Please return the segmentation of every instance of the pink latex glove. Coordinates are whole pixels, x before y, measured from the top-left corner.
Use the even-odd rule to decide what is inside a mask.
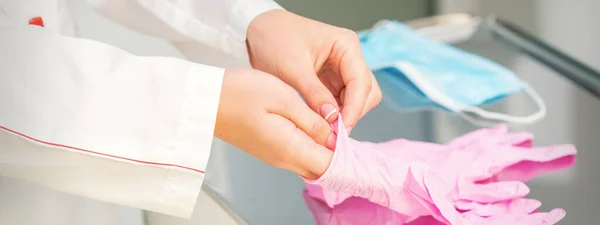
[[[350,197],[345,201],[333,207],[328,206],[322,199],[311,197],[308,190],[304,190],[303,195],[304,199],[309,209],[312,213],[318,225],[363,225],[367,224],[372,225],[389,225],[404,224],[405,221],[409,219],[409,217],[398,213],[388,208],[371,202],[365,199],[356,197]]]
[[[528,195],[529,189],[521,182],[541,173],[568,167],[574,163],[575,149],[569,145],[543,148],[530,148],[532,135],[525,133],[509,134],[506,127],[501,126],[493,129],[484,129],[470,133],[445,145],[416,142],[400,139],[378,144],[356,141],[349,138],[342,127],[338,127],[338,136],[336,152],[329,168],[321,178],[315,181],[307,181],[310,195],[324,200],[330,208],[353,196],[363,197],[411,218],[429,215],[447,224],[470,224],[476,219],[472,216],[456,209],[455,202],[489,204],[516,199]],[[508,218],[500,212],[494,218]],[[314,190],[323,185],[327,191]]]
[[[362,225],[366,224],[375,225],[443,225],[443,223],[430,216],[423,216],[412,220],[408,217],[383,206],[371,202],[365,199],[356,197],[350,197],[345,201],[333,207],[328,206],[322,199],[311,197],[306,189],[303,193],[304,199],[309,209],[312,213],[318,225]],[[554,224],[564,217],[564,211],[560,210],[554,210],[547,213],[533,212],[542,204],[538,201],[529,199],[517,199],[487,206],[475,212],[465,213],[465,216],[474,224],[499,225],[504,225],[508,224],[515,225],[550,224]],[[483,217],[477,214],[499,214],[504,216]]]

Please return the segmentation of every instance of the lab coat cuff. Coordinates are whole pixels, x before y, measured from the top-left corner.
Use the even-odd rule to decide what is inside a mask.
[[[259,1],[245,1],[243,0],[234,5],[229,19],[231,20],[230,28],[232,32],[231,36],[238,42],[238,52],[243,52],[246,57],[248,53],[246,44],[247,31],[250,24],[257,16],[265,12],[275,9],[284,9],[279,4],[274,1],[267,0]]]
[[[178,130],[177,156],[175,156],[184,166],[194,168],[202,171],[206,168],[211,149],[216,121],[224,72],[224,69],[205,65],[193,64],[188,75],[185,98],[182,107]]]
[[[193,64],[188,75],[186,90],[177,131],[178,134],[175,145],[177,150],[171,155],[173,161],[184,167],[190,168],[193,170],[182,170],[176,169],[170,170],[166,178],[167,192],[165,195],[171,197],[165,201],[169,204],[176,204],[169,208],[179,209],[170,214],[187,218],[191,217],[205,177],[205,171],[209,158],[211,149],[223,78],[224,69],[209,66]]]

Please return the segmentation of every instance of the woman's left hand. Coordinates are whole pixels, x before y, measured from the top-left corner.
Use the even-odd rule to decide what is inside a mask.
[[[381,101],[381,92],[376,80],[367,66],[362,54],[359,40],[355,32],[302,17],[284,10],[271,10],[258,16],[250,23],[247,33],[247,43],[251,63],[254,68],[275,75],[298,91],[303,97],[311,108],[325,118],[329,122],[333,122],[338,116],[338,112],[341,112],[348,131],[356,125],[357,121]]]

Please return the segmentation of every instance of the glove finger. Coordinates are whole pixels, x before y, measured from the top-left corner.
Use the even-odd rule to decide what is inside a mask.
[[[511,214],[519,213],[524,214],[529,214],[535,212],[542,204],[539,200],[533,199],[519,198],[521,199],[516,199],[511,201],[506,208],[507,208],[506,213]]]
[[[573,145],[560,145],[556,146],[544,147],[530,149],[516,148],[509,148],[501,152],[499,151],[492,156],[496,162],[484,170],[490,175],[496,176],[498,180],[528,181],[534,177],[542,174],[567,168],[571,166],[575,163],[575,155],[577,151]]]
[[[525,204],[517,207],[526,207],[522,209],[513,208],[505,214],[499,214],[487,216],[483,216],[473,211],[470,211],[463,213],[464,217],[472,224],[502,225],[510,224],[527,225],[540,225],[555,224],[563,218],[564,218],[565,214],[564,210],[560,209],[555,209],[547,213],[536,213],[526,212],[531,210],[534,206],[539,204],[530,201],[524,201]]]
[[[496,182],[485,184],[469,184],[463,185],[459,188],[458,199],[463,200],[473,201],[481,203],[493,203],[512,199],[519,198],[526,196],[530,191],[530,190],[524,183],[516,181],[505,181],[501,182]]]
[[[532,205],[534,201],[539,203],[539,201],[533,199],[529,199],[522,198],[518,199],[517,199],[505,201],[497,203],[483,203],[471,201],[463,200],[458,200],[454,202],[456,208],[460,210],[466,211],[470,211],[481,207],[486,207],[490,205],[491,204],[493,204],[497,206],[503,207],[507,210],[509,210],[508,206],[509,207],[524,208],[526,207],[522,206],[517,207],[513,205],[518,204],[523,205],[525,204]],[[534,211],[530,211],[528,212],[532,212]]]
[[[427,186],[439,187],[444,186],[439,179],[426,183],[426,177],[430,175],[427,169],[424,165],[416,164],[417,165],[412,165],[407,174],[405,184],[407,191],[417,203],[421,206],[424,211],[418,214],[413,215],[426,215],[428,214],[436,220],[440,221],[444,224],[456,224],[451,222],[443,216],[438,207],[441,205],[436,204],[432,198],[431,193]],[[444,204],[440,204],[446,209],[448,207]],[[437,194],[436,190],[430,190],[435,192],[433,194]],[[456,216],[461,216],[459,215],[453,215]]]
[[[563,209],[554,209],[549,212],[545,213],[534,213],[527,216],[523,218],[521,218],[517,224],[524,225],[552,225],[557,223],[565,217],[566,213]]]
[[[452,201],[448,193],[452,190],[448,190],[448,185],[444,183],[442,178],[436,176],[433,172],[427,172],[424,177],[424,182],[427,190],[433,202],[437,207],[439,211],[439,214],[431,214],[435,218],[448,224],[467,224],[466,220],[454,206]]]
[[[520,198],[517,199],[495,203],[487,204],[473,202],[472,209],[471,207],[470,212],[476,215],[484,217],[497,216],[504,216],[508,215],[513,216],[524,216],[530,214],[541,206],[541,202],[537,200],[531,199]]]
[[[470,144],[479,143],[485,143],[486,146],[494,145],[501,146],[511,146],[527,148],[531,148],[532,144],[533,134],[528,132],[522,132],[508,133],[508,131],[499,128],[487,134],[489,136],[477,136],[478,139],[468,143]]]
[[[447,144],[449,146],[455,148],[462,148],[482,140],[486,140],[490,138],[502,135],[508,133],[508,127],[505,125],[500,125],[493,128],[476,130],[456,138]]]
[[[407,212],[407,214],[414,215],[423,215],[430,214],[437,219],[441,221],[445,221],[437,211],[437,209],[431,198],[426,186],[425,187],[424,175],[427,168],[422,165],[416,164],[418,165],[411,165],[407,173],[405,180],[404,186],[406,191],[416,202],[415,204],[408,205],[408,208],[401,209],[403,212]]]
[[[482,182],[488,179],[493,178],[492,180],[501,180],[526,181],[538,175],[552,171],[554,171],[572,166],[575,160],[576,149],[571,145],[559,145],[555,146],[534,148],[529,149],[514,147],[500,147],[487,149],[483,156],[478,158],[473,165],[470,170],[465,173],[464,176],[477,182]]]
[[[464,211],[469,211],[481,205],[482,204],[477,202],[465,200],[457,200],[454,203],[454,207],[455,205],[456,209]]]
[[[527,132],[518,132],[514,133],[509,133],[500,137],[499,138],[495,140],[495,144],[497,144],[503,146],[513,146],[527,148],[531,148],[532,146],[532,140],[535,136],[531,133]]]
[[[564,209],[552,209],[544,218],[544,222],[547,224],[556,224],[566,216],[566,213]]]
[[[489,155],[492,166],[498,166],[507,167],[515,164],[522,161],[544,162],[548,162],[567,156],[571,156],[576,154],[576,148],[572,145],[554,145],[556,146],[541,147],[529,149],[517,148],[513,147],[498,149],[496,151]]]
[[[528,214],[529,213],[518,215],[511,214],[503,215],[497,215],[486,217],[480,216],[474,213],[470,212],[463,213],[466,220],[470,222],[470,224],[476,224],[499,225],[513,224],[522,225],[551,225],[557,223],[564,218],[566,214],[563,209],[555,209],[549,212]]]

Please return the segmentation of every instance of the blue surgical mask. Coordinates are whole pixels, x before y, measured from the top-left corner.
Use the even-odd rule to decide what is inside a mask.
[[[485,120],[514,124],[529,124],[542,119],[545,115],[545,106],[540,96],[524,82],[519,79],[511,70],[480,56],[461,50],[450,45],[432,40],[420,34],[411,28],[397,21],[387,21],[372,29],[358,33],[361,40],[362,50],[368,65],[374,73],[382,89],[385,104],[398,111],[421,109],[440,109],[457,113],[476,125],[489,126],[496,124]],[[480,107],[494,103],[520,91],[527,91],[539,106],[539,111],[529,116],[517,117],[486,111]]]

